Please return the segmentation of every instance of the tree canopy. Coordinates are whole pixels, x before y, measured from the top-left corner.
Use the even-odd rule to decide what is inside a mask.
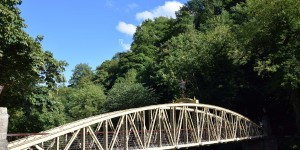
[[[93,72],[91,67],[87,64],[83,63],[79,63],[81,64],[76,65],[74,70],[72,70],[73,72],[72,76],[69,82],[70,86],[76,86],[82,82],[86,82],[91,81],[94,77],[94,72]]]
[[[58,84],[64,81],[64,77],[62,74],[67,63],[64,61],[59,61],[54,58],[51,52],[45,51],[42,48],[41,44],[42,36],[39,36],[35,39],[29,36],[24,30],[26,27],[23,20],[20,16],[20,11],[17,6],[22,3],[20,0],[1,0],[0,5],[0,83],[4,88],[0,97],[0,106],[8,107],[10,118],[10,131],[24,132],[41,130],[61,124],[64,121],[57,118],[61,112],[61,108],[59,103],[53,102],[49,96],[51,90],[57,89]],[[40,127],[30,129],[22,128],[26,124],[38,125]]]
[[[299,6],[300,2],[291,0],[275,0],[271,2],[266,0],[209,0],[190,0],[177,12],[175,19],[161,17],[145,21],[138,27],[133,39],[131,50],[118,55],[118,59],[113,59],[103,64],[114,63],[110,68],[107,64],[105,70],[113,70],[103,76],[96,71],[96,78],[106,81],[111,81],[109,86],[105,86],[109,92],[119,77],[124,78],[128,71],[132,69],[136,70],[136,82],[141,83],[145,86],[152,88],[159,97],[158,103],[166,103],[182,96],[179,84],[182,79],[186,82],[185,96],[199,98],[200,102],[214,104],[235,110],[252,118],[259,121],[265,109],[276,115],[272,116],[273,123],[281,127],[273,129],[279,134],[292,134],[296,127],[285,133],[281,133],[278,129],[295,123],[295,121],[300,119],[299,83],[300,79],[299,66],[299,43],[300,39],[299,35]],[[288,111],[280,114],[275,111],[280,108]],[[287,119],[285,115],[295,115],[295,119]],[[280,122],[278,118],[286,119],[285,123]],[[300,123],[298,127],[300,132]]]

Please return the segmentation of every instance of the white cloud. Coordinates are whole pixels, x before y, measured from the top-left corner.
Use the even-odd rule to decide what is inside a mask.
[[[139,20],[154,19],[155,17],[159,17],[161,16],[175,18],[175,12],[179,10],[183,5],[182,3],[175,1],[167,1],[163,6],[159,6],[154,9],[150,11],[146,11],[139,13],[136,14],[136,19]]]
[[[136,29],[136,26],[132,24],[128,24],[124,22],[120,21],[116,28],[117,28],[117,30],[121,32],[131,36],[135,33]]]
[[[123,48],[125,50],[130,50],[131,44],[127,43],[126,42],[125,44],[123,39],[119,39],[119,43]]]
[[[148,11],[143,11],[145,12],[138,13],[136,14],[136,18],[139,20],[154,19],[154,17],[153,13],[152,13]]]

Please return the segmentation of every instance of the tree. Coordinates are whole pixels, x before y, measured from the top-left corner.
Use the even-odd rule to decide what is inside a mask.
[[[189,11],[187,7],[183,7],[177,12],[176,13],[176,18],[172,26],[172,37],[176,36],[182,33],[185,33],[190,32],[195,29],[195,27],[193,21],[193,17],[189,12]]]
[[[137,83],[137,71],[134,69],[130,69],[125,75],[124,77],[119,77],[116,81],[116,83],[122,82],[131,83]]]
[[[99,84],[105,87],[106,91],[107,90],[111,89],[115,82],[115,81],[118,77],[118,75],[120,71],[118,61],[119,63],[119,58],[114,59],[105,61],[99,66],[96,69],[95,77],[93,81],[97,84]]]
[[[263,0],[249,0],[245,4],[238,5],[233,9],[235,12],[232,17],[235,24],[232,32],[236,32],[239,45],[230,51],[230,57],[234,59],[234,61],[244,66],[248,66],[258,74],[256,75],[265,81],[265,87],[264,92],[271,97],[280,91],[284,97],[289,97],[295,112],[298,124],[298,130],[300,133],[300,110],[299,112],[300,104],[299,92],[300,78],[300,35],[299,17],[300,15],[300,2],[291,0],[275,0],[271,1]]]
[[[135,69],[139,72],[141,72],[145,71],[147,67],[153,63],[158,58],[156,54],[159,54],[160,48],[164,42],[168,40],[172,35],[171,33],[172,31],[172,26],[174,21],[175,20],[164,17],[158,17],[160,18],[156,18],[153,20],[145,20],[142,24],[142,25],[137,27],[136,33],[134,35],[134,40],[132,44],[131,51],[126,53],[123,57],[120,58],[119,66],[123,73],[125,73],[129,70],[131,69]]]
[[[57,88],[57,84],[66,82],[65,81],[65,78],[63,74],[64,70],[65,72],[65,68],[68,64],[68,63],[64,61],[60,61],[56,60],[51,52],[45,50],[43,58],[44,64],[40,69],[39,77],[40,79],[39,83],[42,84],[46,84],[49,90],[50,89],[55,89]]]
[[[233,65],[232,60],[229,59],[227,55],[227,49],[231,49],[233,37],[229,29],[231,29],[221,21],[229,17],[225,15],[223,16],[215,17],[213,18],[214,22],[207,20],[207,24],[210,23],[211,28],[207,29],[205,33],[195,30],[191,30],[191,32],[184,33],[172,38],[163,45],[164,52],[166,53],[164,59],[160,64],[160,69],[156,73],[156,83],[165,86],[162,89],[172,90],[176,98],[180,96],[179,87],[180,80],[186,81],[186,95],[190,98],[195,96],[203,102],[220,105],[225,105],[224,101],[232,105],[227,108],[233,107],[231,102],[236,100],[236,95],[239,91],[239,87],[243,84],[243,80],[239,77],[242,73],[238,66]]]
[[[106,107],[105,107],[109,112],[114,111],[132,108],[142,107],[143,106],[152,105],[156,104],[157,98],[155,95],[153,90],[149,88],[143,86],[142,84],[138,83],[129,83],[124,82],[120,83],[116,83],[110,91],[108,92],[107,97]]]
[[[169,39],[171,35],[169,33],[171,32],[173,20],[165,17],[158,17],[160,18],[156,18],[153,20],[145,20],[142,24],[141,26],[138,26],[133,38],[134,40],[131,47],[132,52],[137,53],[141,53],[151,58],[154,58],[158,51],[157,52],[158,48],[159,47],[163,44],[162,43]]]
[[[65,108],[65,112],[67,119],[68,123],[69,122],[100,114],[104,112],[104,105],[106,98],[102,88],[98,85],[96,85],[91,82],[87,83],[78,85],[80,86],[72,87],[64,87],[60,88],[56,94],[54,96],[57,101],[61,101],[64,104]]]
[[[144,54],[146,53],[134,52],[126,52],[120,59],[118,63],[119,65],[119,76],[124,76],[130,69],[134,69],[140,72],[142,72],[149,63],[153,61],[152,58],[146,55]]]
[[[34,132],[41,129],[47,128],[46,124],[50,125],[57,125],[63,121],[46,121],[42,118],[32,119],[34,116],[38,117],[37,115],[31,112],[30,108],[33,108],[41,116],[49,114],[50,110],[60,110],[59,105],[51,105],[51,98],[48,97],[50,91],[55,89],[58,83],[63,82],[64,78],[62,74],[67,63],[63,61],[58,61],[53,57],[52,53],[43,51],[41,44],[42,36],[39,36],[35,39],[29,36],[24,30],[26,26],[20,15],[20,11],[17,6],[22,3],[20,0],[0,0],[0,71],[0,85],[6,86],[0,96],[0,106],[8,107],[10,118],[10,123],[9,132],[28,132],[31,130]],[[34,129],[27,129],[20,127],[23,125],[34,122],[40,125],[39,128]],[[37,105],[34,103],[33,99],[36,99],[44,104]],[[58,111],[53,111],[56,113],[61,113]],[[42,109],[47,105],[46,109]]]
[[[11,1],[1,0],[0,6],[1,10],[0,25],[0,43],[1,41],[0,48],[0,59],[2,59],[4,54],[3,54],[6,50],[9,45],[14,44],[20,39],[24,39],[24,34],[26,37],[26,35],[22,29],[23,28],[27,26],[23,23],[23,20],[20,15],[20,11],[16,6],[20,4],[21,4],[21,0]]]
[[[87,64],[83,63],[79,63],[81,64],[76,65],[74,70],[72,70],[73,72],[72,76],[69,82],[71,86],[74,86],[78,85],[83,79],[83,82],[88,81],[92,81],[92,80],[94,77],[94,72],[93,72],[91,67]]]
[[[245,1],[246,0],[191,0],[186,3],[181,10],[189,11],[194,18],[193,21],[194,21],[194,25],[197,30],[205,31],[207,26],[206,21],[207,21],[215,16],[217,16],[223,13],[224,11],[231,12],[231,8],[237,4],[238,4]]]

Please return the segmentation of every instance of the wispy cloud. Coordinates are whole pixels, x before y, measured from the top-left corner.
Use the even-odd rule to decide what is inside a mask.
[[[135,3],[132,3],[128,5],[129,10],[130,9],[134,9],[138,7],[139,6]]]
[[[127,43],[125,43],[123,39],[119,39],[119,43],[122,47],[124,50],[130,50],[131,44]]]
[[[128,24],[124,22],[120,21],[117,26],[116,29],[121,32],[131,36],[134,34],[136,30],[136,26],[132,24]]]
[[[112,0],[106,0],[106,5],[112,7],[113,5],[113,4]]]
[[[136,19],[139,20],[153,19],[156,17],[164,16],[165,17],[175,18],[176,17],[175,12],[179,10],[183,5],[182,3],[175,1],[166,1],[164,5],[156,7],[156,8],[150,11],[146,11],[142,12],[136,14]]]

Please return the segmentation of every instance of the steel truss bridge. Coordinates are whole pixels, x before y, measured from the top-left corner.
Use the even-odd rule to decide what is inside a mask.
[[[43,132],[39,135],[35,135],[14,141],[10,142],[8,146],[8,150],[69,150],[90,150],[133,149],[171,149],[216,144],[258,138],[262,137],[262,129],[256,124],[247,118],[237,113],[227,109],[211,105],[191,103],[174,103],[170,104],[157,105],[118,111],[99,115],[80,120],[57,127]]]

